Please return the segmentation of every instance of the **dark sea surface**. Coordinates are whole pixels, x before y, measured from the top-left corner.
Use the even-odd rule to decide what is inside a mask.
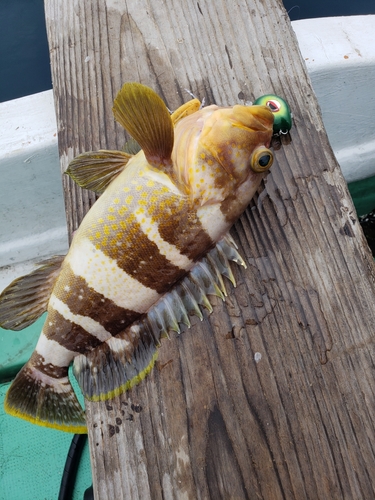
[[[0,0],[0,102],[6,101],[52,88],[48,47],[45,24],[43,0]],[[375,0],[299,0],[284,0],[284,4],[292,20],[320,17],[375,14]]]

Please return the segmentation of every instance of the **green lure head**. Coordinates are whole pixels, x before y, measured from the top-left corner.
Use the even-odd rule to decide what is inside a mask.
[[[274,116],[274,121],[273,130],[275,135],[287,135],[292,127],[292,115],[288,103],[282,98],[276,95],[272,94],[267,94],[256,99],[253,104],[256,105],[264,105],[268,107],[273,112]]]
[[[274,115],[273,134],[271,142],[271,146],[276,150],[280,149],[282,145],[285,146],[291,143],[290,129],[292,128],[292,115],[288,103],[282,98],[273,94],[268,94],[263,96],[262,96],[255,100],[254,105],[265,105],[271,110]]]

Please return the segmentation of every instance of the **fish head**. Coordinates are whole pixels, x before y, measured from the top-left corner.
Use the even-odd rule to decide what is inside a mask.
[[[172,155],[179,179],[186,185],[190,194],[196,202],[201,204],[221,202],[229,195],[233,196],[237,188],[251,177],[257,187],[272,164],[273,160],[272,152],[268,149],[273,133],[274,116],[270,109],[264,105],[250,106],[237,105],[230,107],[209,106],[183,119],[176,125],[174,150]]]
[[[202,131],[201,142],[202,146],[208,149],[221,167],[226,173],[240,182],[248,176],[249,170],[259,175],[264,173],[272,166],[273,156],[268,148],[272,139],[274,117],[268,106],[250,106],[236,105],[230,108],[219,108],[207,122],[206,130]]]

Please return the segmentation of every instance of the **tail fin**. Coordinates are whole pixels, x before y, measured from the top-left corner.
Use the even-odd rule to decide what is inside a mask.
[[[13,416],[18,417],[38,425],[57,429],[68,432],[78,433],[82,434],[87,432],[84,413],[76,397],[67,375],[61,378],[54,378],[42,373],[29,362],[28,362],[18,374],[7,392],[4,404],[5,412]]]

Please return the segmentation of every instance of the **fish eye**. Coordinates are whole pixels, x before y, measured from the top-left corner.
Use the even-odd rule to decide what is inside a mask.
[[[254,151],[251,157],[250,166],[253,171],[257,173],[261,173],[264,172],[270,168],[273,162],[273,154],[269,149],[265,148],[259,148]]]

